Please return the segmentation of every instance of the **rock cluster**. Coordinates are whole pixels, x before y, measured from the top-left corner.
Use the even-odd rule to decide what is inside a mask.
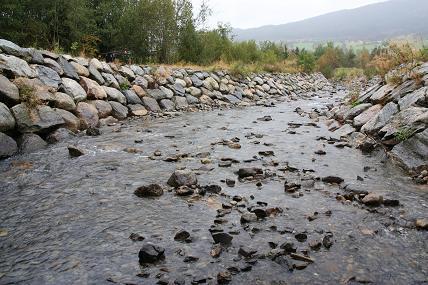
[[[358,98],[352,105],[345,103],[331,109],[333,118],[341,123],[330,129],[339,135],[350,135],[357,147],[366,152],[372,151],[378,142],[390,151],[390,156],[417,177],[419,183],[428,183],[428,176],[421,176],[428,167],[428,79],[428,62],[416,67],[411,72],[412,76],[403,76],[402,83],[396,85],[380,82],[374,84],[361,93]]]
[[[33,133],[45,138],[52,132],[59,128],[65,128],[75,133],[88,128],[96,128],[103,124],[117,120],[123,120],[130,116],[160,115],[178,111],[188,111],[209,110],[216,107],[245,106],[253,104],[270,104],[270,100],[284,96],[294,97],[301,93],[322,89],[330,84],[321,74],[306,75],[300,74],[256,74],[246,77],[234,76],[226,71],[209,72],[182,68],[178,69],[169,69],[161,66],[157,68],[132,64],[120,66],[112,63],[107,63],[94,58],[90,59],[57,54],[46,51],[22,48],[7,40],[0,39],[0,133],[0,157],[7,157],[19,151],[15,141],[24,133]]]

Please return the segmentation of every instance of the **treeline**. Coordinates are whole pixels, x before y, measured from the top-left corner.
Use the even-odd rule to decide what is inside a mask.
[[[121,60],[131,60],[138,63],[199,64],[197,65],[225,67],[240,74],[259,71],[280,72],[306,72],[321,71],[326,77],[341,76],[348,76],[350,72],[370,76],[384,72],[389,68],[413,58],[428,60],[427,49],[417,50],[410,46],[385,45],[372,51],[364,50],[356,51],[330,43],[317,46],[314,50],[290,49],[285,44],[269,42],[258,43],[254,41],[234,42],[230,27],[222,25],[210,30],[204,28],[204,24],[211,13],[209,8],[204,2],[195,16],[191,0],[12,0],[1,0],[0,5],[0,37],[13,41],[22,46],[28,46],[90,56],[105,56],[106,53],[116,51],[120,53],[126,51],[126,57]]]

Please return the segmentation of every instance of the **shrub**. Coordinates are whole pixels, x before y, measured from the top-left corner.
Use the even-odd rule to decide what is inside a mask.
[[[119,84],[119,87],[122,91],[127,90],[131,87],[130,86],[127,82],[123,82]]]
[[[412,129],[408,128],[401,128],[395,133],[395,137],[398,141],[402,142],[408,139],[413,135],[414,131]]]

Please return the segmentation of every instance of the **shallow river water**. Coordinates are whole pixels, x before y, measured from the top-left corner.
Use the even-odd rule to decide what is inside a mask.
[[[428,190],[426,186],[415,185],[407,175],[388,160],[381,150],[368,156],[352,148],[339,148],[316,138],[333,136],[322,121],[292,129],[288,122],[309,123],[313,121],[294,112],[297,106],[309,112],[313,108],[323,109],[333,99],[327,96],[280,103],[271,108],[259,106],[237,109],[182,114],[177,117],[146,120],[136,119],[125,122],[121,125],[102,128],[102,135],[97,137],[81,136],[28,155],[18,156],[0,162],[0,229],[0,284],[156,284],[160,278],[172,282],[181,278],[188,284],[206,279],[206,283],[216,282],[217,273],[232,267],[244,270],[232,276],[231,284],[354,284],[368,282],[375,284],[428,284],[428,232],[414,229],[414,219],[428,215]],[[343,203],[336,200],[336,194],[343,194],[341,187],[317,181],[313,187],[302,190],[304,196],[297,198],[284,192],[284,180],[297,174],[283,170],[287,165],[320,177],[331,175],[340,176],[348,183],[357,184],[370,192],[377,192],[400,201],[400,207],[382,207],[370,210],[357,203]],[[213,241],[209,230],[222,203],[231,201],[228,196],[239,195],[246,198],[249,206],[261,201],[272,207],[281,207],[284,213],[243,226],[239,221],[241,213],[236,209],[224,217],[223,230],[234,233],[232,242],[217,259],[210,256]],[[238,256],[239,246],[246,245],[262,254],[271,251],[269,242],[280,244],[291,240],[302,250],[307,250],[309,241],[322,238],[327,231],[333,233],[333,244],[329,249],[309,250],[308,255],[315,261],[304,269],[291,271],[268,258],[246,260]],[[139,198],[132,193],[139,186],[154,183],[165,185],[174,169],[184,168],[196,170],[200,185],[219,184],[226,195],[206,195],[201,198],[182,198],[169,191],[157,199]],[[166,248],[164,262],[140,269],[138,251],[146,241]],[[260,188],[253,182],[239,182],[235,171],[243,167],[260,167],[277,175],[263,180]],[[181,229],[190,231],[192,243],[174,242],[174,234]],[[236,137],[240,139],[241,149],[233,149],[215,142]],[[86,155],[70,159],[67,148],[71,143],[86,151]],[[241,161],[228,168],[218,167],[218,161],[226,156]],[[203,165],[195,154],[209,151],[212,164]],[[190,154],[177,162],[164,162],[163,158],[178,154]],[[299,242],[293,236],[304,231],[308,237],[307,241]],[[146,237],[144,241],[132,241],[129,237],[132,232]],[[260,157],[258,151],[273,150],[276,156]],[[220,181],[227,178],[236,180],[236,186],[232,188]],[[189,255],[200,258],[196,262],[184,263],[184,258]],[[262,138],[246,137],[248,133],[263,134]],[[256,121],[266,115],[270,115],[273,121]],[[163,156],[155,159],[150,158],[157,149]],[[326,155],[313,154],[318,148],[324,148]],[[320,213],[314,221],[307,220],[315,212]],[[137,148],[140,152],[126,152],[125,148]],[[243,162],[256,156],[254,162]]]

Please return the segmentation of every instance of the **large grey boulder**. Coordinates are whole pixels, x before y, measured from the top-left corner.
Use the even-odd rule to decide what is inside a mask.
[[[127,66],[121,66],[119,69],[119,73],[123,76],[124,76],[130,80],[134,80],[136,76],[135,75],[133,71]]]
[[[17,126],[19,131],[23,133],[30,132],[38,132],[42,133],[47,132],[51,130],[64,124],[64,120],[53,109],[48,106],[42,105],[35,107],[30,108],[23,103],[13,106],[11,110],[16,120]]]
[[[417,170],[428,169],[428,129],[425,129],[424,131],[415,135],[409,139],[402,142],[394,147],[390,153],[402,166],[409,170]]]
[[[168,97],[168,96],[165,92],[160,89],[148,89],[147,92],[147,96],[148,96],[158,101],[162,100],[163,99],[167,99]]]
[[[93,128],[98,127],[99,123],[99,119],[98,112],[95,106],[85,102],[80,102],[77,104],[76,113],[77,116],[80,120],[80,126],[82,129]]]
[[[19,57],[23,57],[26,55],[25,50],[16,44],[10,41],[4,39],[0,39],[0,50],[7,54]]]
[[[392,91],[396,86],[390,85],[388,84],[383,86],[375,92],[374,93],[370,98],[370,99],[374,104],[383,103],[387,102],[390,94]]]
[[[142,98],[142,102],[146,109],[152,112],[160,112],[161,110],[157,102],[154,98],[148,97],[147,96]]]
[[[355,106],[349,110],[344,114],[344,120],[352,120],[366,110],[372,106],[372,104],[368,103],[362,103],[364,104],[359,104],[356,106]]]
[[[15,154],[18,150],[17,143],[10,137],[5,134],[0,132],[0,159],[9,157]]]
[[[0,74],[0,99],[1,101],[9,104],[14,104],[20,101],[19,92],[19,91],[18,87],[11,82],[4,76]]]
[[[56,92],[53,97],[54,106],[57,108],[59,108],[70,111],[74,111],[76,109],[76,105],[72,97],[69,95],[65,93],[60,92]]]
[[[17,77],[26,77],[33,78],[37,76],[36,72],[29,66],[27,62],[17,57],[9,55],[0,54],[0,69],[4,72],[10,73]]]
[[[195,74],[196,75],[192,75],[190,79],[191,79],[192,82],[194,87],[199,87],[203,86],[203,81]]]
[[[191,105],[197,104],[199,103],[199,99],[195,97],[190,95],[186,95],[185,97],[186,97],[187,102]]]
[[[98,83],[102,85],[106,84],[105,83],[105,80],[101,74],[98,70],[94,65],[92,61],[89,66],[88,70],[90,74],[90,78],[94,80]]]
[[[353,125],[358,128],[363,126],[365,124],[378,113],[382,109],[382,105],[380,103],[369,108],[363,112],[359,115],[355,117],[353,121]]]
[[[428,87],[423,87],[411,93],[406,95],[399,100],[398,103],[401,111],[402,110],[414,106],[421,106],[428,107]]]
[[[49,67],[54,70],[61,76],[64,74],[64,71],[57,61],[51,58],[45,58],[44,61],[44,65],[48,66]]]
[[[79,80],[79,76],[76,71],[74,67],[62,56],[60,56],[57,61],[58,63],[61,67],[63,71],[63,76],[67,77],[72,79]]]
[[[381,111],[379,112],[373,117],[365,124],[361,127],[361,132],[368,133],[374,133],[378,131],[386,125],[392,117],[394,115],[399,111],[397,104],[393,102],[389,102],[389,103],[385,105]]]
[[[15,124],[15,119],[9,109],[6,105],[0,102],[0,132],[3,132],[8,131],[14,129],[16,122]]]
[[[123,120],[127,118],[128,114],[128,108],[125,106],[117,102],[113,101],[109,101],[110,104],[112,108],[112,116],[117,119],[119,120]]]
[[[240,100],[236,97],[232,95],[224,95],[222,99],[227,102],[233,104],[237,104],[241,102],[241,100]]]
[[[418,107],[411,107],[397,113],[379,132],[380,135],[383,135],[383,139],[386,140],[390,139],[404,132],[417,132],[426,129],[428,125],[428,108]]]
[[[188,107],[188,103],[186,97],[176,96],[175,95],[172,99],[173,103],[174,102],[176,109],[184,109]]]
[[[98,111],[98,115],[100,119],[108,117],[112,113],[112,109],[111,104],[110,105],[107,101],[99,100],[96,100],[92,101],[88,101],[88,103],[89,103],[96,107],[97,111]]]
[[[37,78],[46,85],[54,88],[57,89],[62,82],[61,78],[60,77],[56,71],[48,67],[41,65],[34,65],[33,67],[37,75]]]
[[[18,138],[19,152],[24,154],[34,152],[42,149],[46,147],[48,145],[47,144],[41,137],[36,134],[31,133],[27,133],[22,135]]]
[[[165,93],[166,99],[170,99],[174,96],[174,92],[171,90],[163,86],[160,86],[159,88],[161,91]]]
[[[102,86],[105,91],[107,95],[108,100],[112,101],[116,101],[124,105],[127,104],[127,100],[124,94],[118,90],[114,88],[110,87]]]
[[[128,104],[140,104],[142,103],[141,100],[136,93],[132,90],[126,90],[122,92],[125,96],[127,100]]]
[[[141,76],[137,76],[137,77],[134,81],[133,83],[136,85],[137,85],[145,89],[149,88],[148,87],[148,80],[145,78]]]
[[[73,67],[76,72],[79,76],[89,77],[90,75],[89,70],[84,66],[74,61],[71,61],[70,63]]]
[[[63,109],[57,109],[59,108],[53,110],[65,121],[63,122],[65,122],[63,126],[64,127],[71,131],[75,133],[79,130],[80,130],[80,119],[70,112]]]
[[[103,73],[101,74],[105,81],[105,85],[111,87],[118,89],[120,88],[120,86],[118,82],[114,76],[113,74],[107,73]]]
[[[76,103],[83,101],[87,99],[87,95],[85,91],[81,85],[77,82],[72,79],[66,78],[62,78],[62,90],[67,94],[71,96]]]
[[[107,95],[104,89],[95,81],[91,79],[84,77],[80,77],[80,83],[86,93],[88,98],[93,99],[106,99]]]
[[[166,111],[171,111],[175,110],[175,105],[171,100],[167,99],[162,99],[159,104],[162,109]]]

